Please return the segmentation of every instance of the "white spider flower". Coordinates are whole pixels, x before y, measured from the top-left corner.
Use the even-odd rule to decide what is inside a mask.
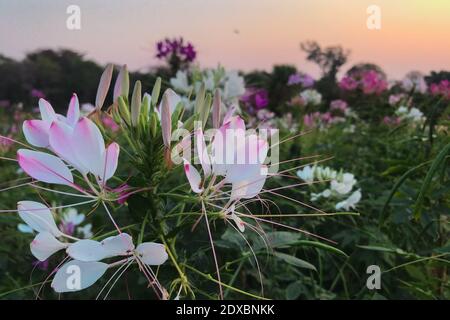
[[[347,199],[336,204],[335,208],[337,209],[335,210],[339,210],[343,209],[347,211],[356,207],[356,205],[360,200],[362,196],[361,192],[362,191],[358,190],[354,192],[347,198]]]

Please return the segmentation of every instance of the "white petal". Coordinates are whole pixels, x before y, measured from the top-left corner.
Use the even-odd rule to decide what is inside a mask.
[[[107,258],[108,254],[104,247],[100,242],[88,239],[83,239],[85,240],[80,240],[68,246],[66,251],[69,256],[76,260],[85,261],[87,262],[92,261],[98,261]]]
[[[128,253],[135,249],[131,236],[125,233],[122,233],[116,236],[109,237],[101,241],[104,249],[109,257],[118,256],[128,255]]]
[[[267,175],[267,166],[260,166],[260,173],[256,175],[251,177],[248,179],[233,183],[232,186],[231,196],[230,199],[233,200],[237,200],[242,198],[247,199],[252,198],[258,195],[264,186]]]
[[[37,234],[33,241],[31,242],[30,247],[32,253],[38,260],[43,261],[47,259],[52,255],[58,251],[66,247],[67,245],[57,240],[53,235],[48,232],[42,232]]]
[[[145,264],[150,265],[160,265],[164,263],[168,259],[168,255],[163,244],[156,243],[150,242],[142,243],[136,248],[136,252],[139,256],[139,257]]]
[[[53,216],[49,208],[43,204],[38,202],[30,201],[20,201],[17,205],[18,211],[21,218],[29,227],[38,232],[44,232],[46,231],[57,237],[61,235],[61,233],[56,224]]]
[[[60,293],[65,292],[72,292],[84,289],[92,285],[105,273],[109,266],[107,264],[100,262],[86,262],[73,260],[63,265],[57,272],[52,282],[51,286],[55,291]]]
[[[111,178],[114,174],[117,168],[118,164],[118,160],[120,149],[119,145],[115,142],[110,144],[104,153],[104,166],[103,164],[104,169],[104,173],[100,176],[100,179],[105,181]]]
[[[42,120],[43,120],[50,123],[55,120],[56,120],[57,117],[55,112],[53,108],[49,102],[44,99],[40,98],[42,99],[39,99],[39,108],[41,115]]]

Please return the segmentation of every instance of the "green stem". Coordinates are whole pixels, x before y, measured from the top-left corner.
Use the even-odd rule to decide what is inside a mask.
[[[254,294],[253,294],[234,287],[227,284],[221,282],[217,280],[210,275],[202,272],[186,264],[183,264],[186,268],[196,273],[209,280],[221,285],[226,288],[227,288],[231,290],[253,298],[263,300],[271,300]]]

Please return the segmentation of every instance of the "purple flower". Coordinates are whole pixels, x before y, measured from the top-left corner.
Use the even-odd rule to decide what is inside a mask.
[[[10,106],[10,101],[8,100],[0,100],[0,106],[1,108],[5,108]]]
[[[304,88],[308,88],[313,86],[315,81],[310,75],[306,74],[303,74],[297,73],[291,75],[288,80],[288,85],[295,85],[299,84]]]
[[[247,88],[245,93],[241,98],[241,100],[245,105],[249,113],[251,113],[255,114],[257,111],[262,109],[266,107],[269,103],[268,93],[267,90],[263,89],[251,88]]]
[[[48,269],[49,263],[48,258],[47,260],[41,261],[37,260],[33,262],[32,263],[33,266],[43,271],[49,270]]]
[[[175,39],[177,38],[171,39],[167,38],[163,40],[156,43],[156,49],[157,50],[156,57],[159,59],[170,59],[175,57],[184,62],[190,62],[194,61],[196,57],[196,53],[195,49],[191,43],[189,42],[185,44],[183,38]]]
[[[44,98],[46,97],[44,93],[41,90],[37,89],[32,89],[31,92],[31,96],[37,98]]]
[[[60,224],[59,229],[64,233],[69,235],[73,235],[75,231],[75,224],[74,224],[70,222],[64,222]]]
[[[330,109],[333,110],[339,110],[345,113],[348,107],[347,102],[343,100],[338,99],[336,100],[331,101],[330,105]]]

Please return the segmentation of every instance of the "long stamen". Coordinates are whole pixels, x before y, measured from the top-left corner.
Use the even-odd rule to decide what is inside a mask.
[[[202,202],[202,210],[204,214],[205,220],[206,225],[210,242],[214,260],[216,267],[217,275],[219,283],[219,291],[220,297],[223,301],[223,291],[221,282],[220,270],[219,270],[217,258],[211,232],[207,214],[205,206],[203,200]]]

